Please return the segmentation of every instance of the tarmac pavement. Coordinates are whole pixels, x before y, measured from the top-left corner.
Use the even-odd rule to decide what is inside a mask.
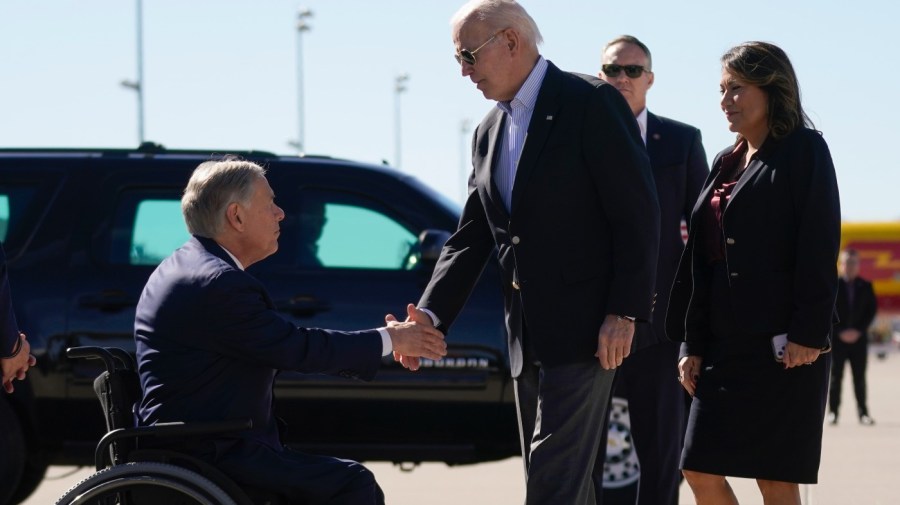
[[[900,377],[900,354],[895,351],[882,360],[871,354],[868,372],[869,402],[870,412],[876,423],[873,427],[858,424],[849,369],[845,375],[843,398],[838,426],[825,426],[822,461],[819,473],[819,485],[801,486],[803,505],[900,505]],[[521,458],[511,458],[503,461],[454,467],[433,463],[424,464],[409,472],[389,463],[367,463],[384,490],[389,505],[519,505],[524,501],[524,480]],[[44,483],[23,505],[50,505],[69,488],[92,473],[92,469],[54,466],[48,470]],[[754,481],[746,479],[729,479],[742,505],[763,505]],[[680,505],[696,505],[687,485],[682,485]]]

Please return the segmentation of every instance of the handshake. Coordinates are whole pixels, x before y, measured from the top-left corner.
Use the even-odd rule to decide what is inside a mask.
[[[436,360],[447,355],[447,346],[442,333],[434,328],[431,317],[426,313],[418,309],[412,304],[407,304],[407,320],[399,322],[393,314],[385,315],[386,328],[392,341],[394,359],[406,368],[414,371],[418,370],[420,357]]]

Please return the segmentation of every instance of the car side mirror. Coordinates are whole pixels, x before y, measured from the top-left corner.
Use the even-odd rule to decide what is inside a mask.
[[[420,233],[416,242],[410,244],[409,252],[403,262],[403,268],[406,270],[421,270],[427,272],[431,272],[440,256],[441,251],[444,245],[451,235],[449,231],[434,229],[425,229]]]
[[[428,263],[435,263],[440,256],[441,251],[444,245],[452,234],[448,231],[436,229],[425,229],[420,234],[418,239],[420,256],[422,261]]]

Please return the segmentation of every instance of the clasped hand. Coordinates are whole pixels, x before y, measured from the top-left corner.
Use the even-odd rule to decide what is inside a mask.
[[[414,371],[418,370],[420,363],[420,357],[436,360],[444,357],[447,353],[447,348],[443,333],[434,328],[431,318],[412,304],[407,305],[407,317],[404,322],[400,322],[391,314],[384,316],[388,331],[391,335],[394,359],[406,368]]]

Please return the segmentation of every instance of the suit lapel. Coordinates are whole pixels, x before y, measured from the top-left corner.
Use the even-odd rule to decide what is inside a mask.
[[[513,213],[522,198],[529,178],[536,168],[540,154],[554,124],[558,120],[556,116],[559,106],[559,94],[562,72],[549,61],[547,71],[536,101],[517,168],[513,187],[511,207]]]
[[[661,121],[659,121],[658,117],[648,111],[647,116],[647,139],[646,146],[651,165],[655,170],[660,164],[660,158],[662,143]]]

